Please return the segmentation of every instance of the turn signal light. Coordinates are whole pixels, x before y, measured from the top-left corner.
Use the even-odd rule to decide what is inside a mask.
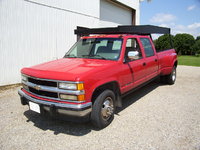
[[[78,101],[85,101],[85,95],[78,95]]]
[[[84,90],[84,86],[83,83],[78,83],[77,86],[77,90]]]

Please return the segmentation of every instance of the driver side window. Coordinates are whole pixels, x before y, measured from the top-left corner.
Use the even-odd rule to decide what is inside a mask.
[[[142,58],[142,55],[140,47],[137,41],[137,39],[133,38],[129,38],[131,39],[127,39],[126,46],[126,50],[125,54],[126,60],[132,61],[137,60]],[[131,52],[135,54],[138,54],[133,58],[129,57],[128,54],[130,52]]]

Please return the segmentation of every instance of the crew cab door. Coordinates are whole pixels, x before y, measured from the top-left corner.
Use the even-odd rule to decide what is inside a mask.
[[[151,38],[144,38],[140,38],[140,39],[144,53],[145,53],[144,64],[143,64],[145,68],[146,80],[152,79],[154,77],[158,75],[158,60],[155,50],[152,45],[153,44],[151,40],[150,39]]]
[[[146,75],[145,72],[145,68],[147,68],[143,65],[144,61],[144,54],[142,54],[140,46],[137,39],[135,38],[129,38],[124,42],[126,42],[125,53],[124,59],[125,61],[122,67],[124,75],[121,75],[121,81],[123,86],[122,87],[122,91],[124,92],[128,91],[137,86],[145,82]],[[128,58],[128,54],[130,51],[133,52],[137,51],[139,53],[138,58],[134,59],[132,59]]]

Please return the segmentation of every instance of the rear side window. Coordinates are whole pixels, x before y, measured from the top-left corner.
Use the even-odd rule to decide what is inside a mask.
[[[154,53],[154,52],[153,48],[149,39],[147,38],[140,38],[141,41],[144,48],[144,50],[147,58],[148,57],[156,55]]]

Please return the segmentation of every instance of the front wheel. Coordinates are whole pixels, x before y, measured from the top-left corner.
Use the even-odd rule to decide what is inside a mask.
[[[115,95],[113,91],[109,90],[104,90],[95,100],[92,108],[91,119],[92,123],[97,127],[101,129],[106,127],[107,126],[112,122],[114,118],[115,106]]]

